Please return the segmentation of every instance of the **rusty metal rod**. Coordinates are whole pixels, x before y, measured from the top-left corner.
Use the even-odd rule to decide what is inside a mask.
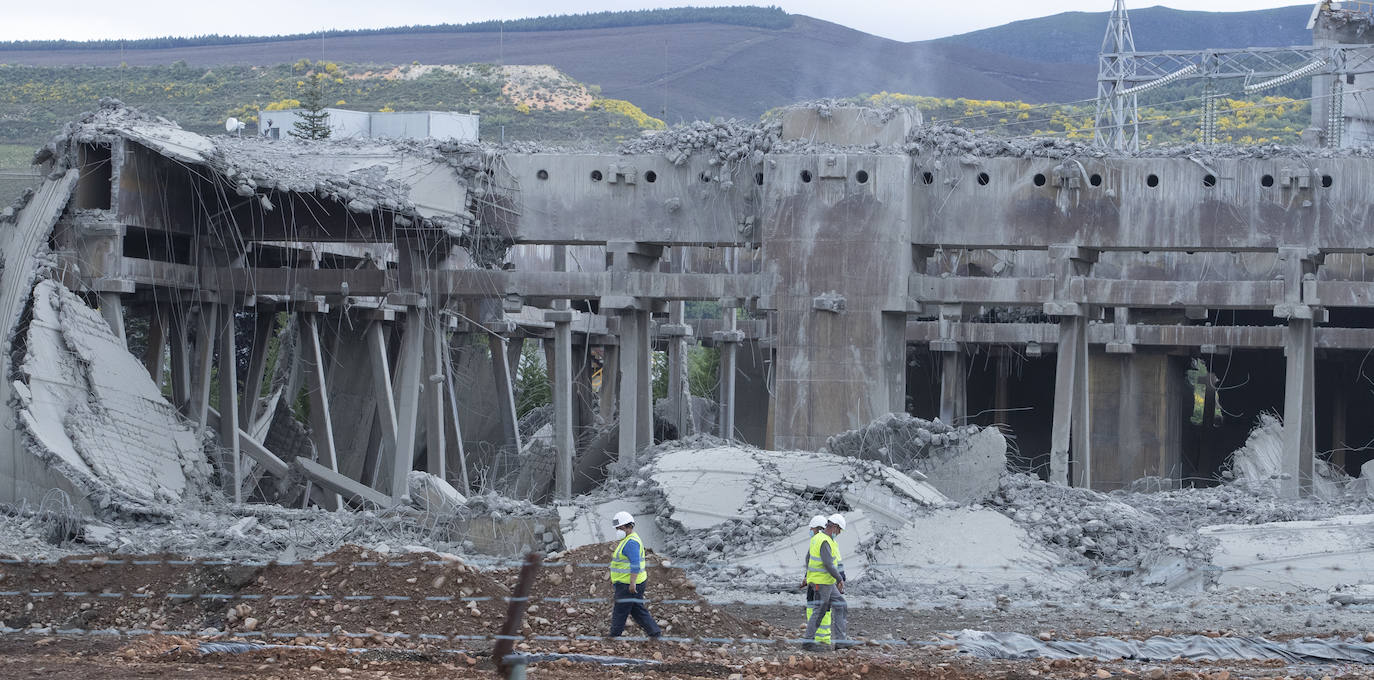
[[[493,658],[497,665],[497,672],[500,677],[513,680],[517,665],[522,671],[524,664],[507,663],[507,657],[513,652],[516,639],[519,635],[536,574],[542,565],[542,556],[534,552],[527,554],[516,585],[508,604],[507,615],[493,651]]]

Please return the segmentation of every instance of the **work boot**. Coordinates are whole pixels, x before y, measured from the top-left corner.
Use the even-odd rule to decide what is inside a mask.
[[[835,641],[834,644],[834,650],[840,650],[847,649],[859,646],[859,642],[851,640]]]
[[[824,652],[829,651],[829,644],[823,644],[812,641],[807,641],[802,644],[803,651],[812,652]]]

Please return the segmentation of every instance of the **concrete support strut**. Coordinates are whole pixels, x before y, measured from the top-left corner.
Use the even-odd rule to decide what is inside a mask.
[[[1314,325],[1312,319],[1290,318],[1286,333],[1286,362],[1282,468],[1283,474],[1280,485],[1281,496],[1291,498],[1311,492],[1314,470],[1315,428],[1315,384]]]
[[[646,349],[638,342],[640,314],[633,310],[626,310],[620,317],[620,336],[619,359],[621,377],[619,389],[619,432],[618,443],[619,463],[628,470],[634,466],[639,440],[637,432],[638,427],[639,397],[638,381],[639,373],[638,365],[643,362],[641,355]]]
[[[437,315],[426,312],[424,338],[424,374],[422,382],[422,397],[425,420],[426,448],[426,471],[448,481],[446,446],[446,425],[447,417],[445,403],[446,382],[444,373],[445,367],[443,359],[447,346],[446,334]]]
[[[940,416],[941,421],[950,425],[962,424],[967,418],[966,357],[962,351],[957,350],[942,352]]]
[[[219,369],[219,410],[221,414],[218,431],[220,445],[228,457],[229,466],[232,471],[233,499],[236,505],[242,503],[243,474],[239,436],[240,420],[235,333],[235,315],[236,305],[220,306],[221,314],[218,363]]]
[[[393,499],[399,499],[408,492],[408,474],[413,468],[417,442],[420,392],[420,377],[423,360],[424,346],[425,322],[423,310],[417,307],[409,307],[406,312],[405,325],[401,340],[402,344],[393,389],[396,396],[396,447],[391,461],[390,494]]]
[[[552,403],[554,414],[554,442],[557,453],[554,490],[556,499],[567,500],[572,497],[572,470],[575,447],[573,428],[573,376],[571,311],[554,310],[545,312],[544,319],[554,324],[553,352],[554,360],[549,368],[552,375]]]
[[[1050,459],[1050,481],[1057,484],[1087,486],[1091,484],[1091,459],[1087,402],[1088,394],[1088,349],[1086,335],[1087,322],[1083,317],[1066,317],[1060,321],[1060,328],[1057,360]],[[1074,479],[1070,479],[1070,447],[1073,451]]]
[[[719,436],[728,441],[734,441],[735,425],[735,401],[738,347],[743,338],[741,332],[737,330],[736,309],[732,306],[725,306],[723,317],[723,330],[712,335],[720,350],[719,373],[719,401],[718,422]]]
[[[306,388],[309,396],[312,439],[315,445],[317,459],[321,467],[337,474],[338,469],[327,385],[323,353],[320,340],[318,318],[315,312],[306,311],[299,314],[300,337],[306,368]],[[329,491],[325,493],[325,509],[338,510],[344,506],[338,491]]]

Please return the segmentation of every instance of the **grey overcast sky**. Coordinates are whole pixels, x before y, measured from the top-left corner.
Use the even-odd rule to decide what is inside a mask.
[[[683,6],[775,4],[791,13],[804,14],[896,40],[908,41],[935,38],[1066,11],[1109,11],[1112,0],[756,0],[680,0],[674,3],[652,0],[504,0],[497,2],[467,0],[297,0],[266,4],[205,0],[67,0],[60,2],[8,0],[0,13],[0,40],[68,39],[73,40],[114,39],[211,34],[267,35],[310,32],[325,29],[375,28],[401,25],[455,23],[557,14]],[[1161,4],[1180,9],[1207,11],[1241,11],[1304,4],[1293,0],[1127,0],[1128,9]]]

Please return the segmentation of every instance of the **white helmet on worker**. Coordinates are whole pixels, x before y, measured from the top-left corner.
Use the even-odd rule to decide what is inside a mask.
[[[846,530],[846,525],[844,517],[841,514],[837,513],[829,516],[826,519],[829,524],[833,524],[837,526],[842,530]]]
[[[823,515],[816,515],[810,520],[809,527],[811,529],[824,529],[828,519]]]
[[[616,528],[636,523],[633,517],[630,513],[625,511],[620,511],[615,514],[613,519],[614,525]]]

